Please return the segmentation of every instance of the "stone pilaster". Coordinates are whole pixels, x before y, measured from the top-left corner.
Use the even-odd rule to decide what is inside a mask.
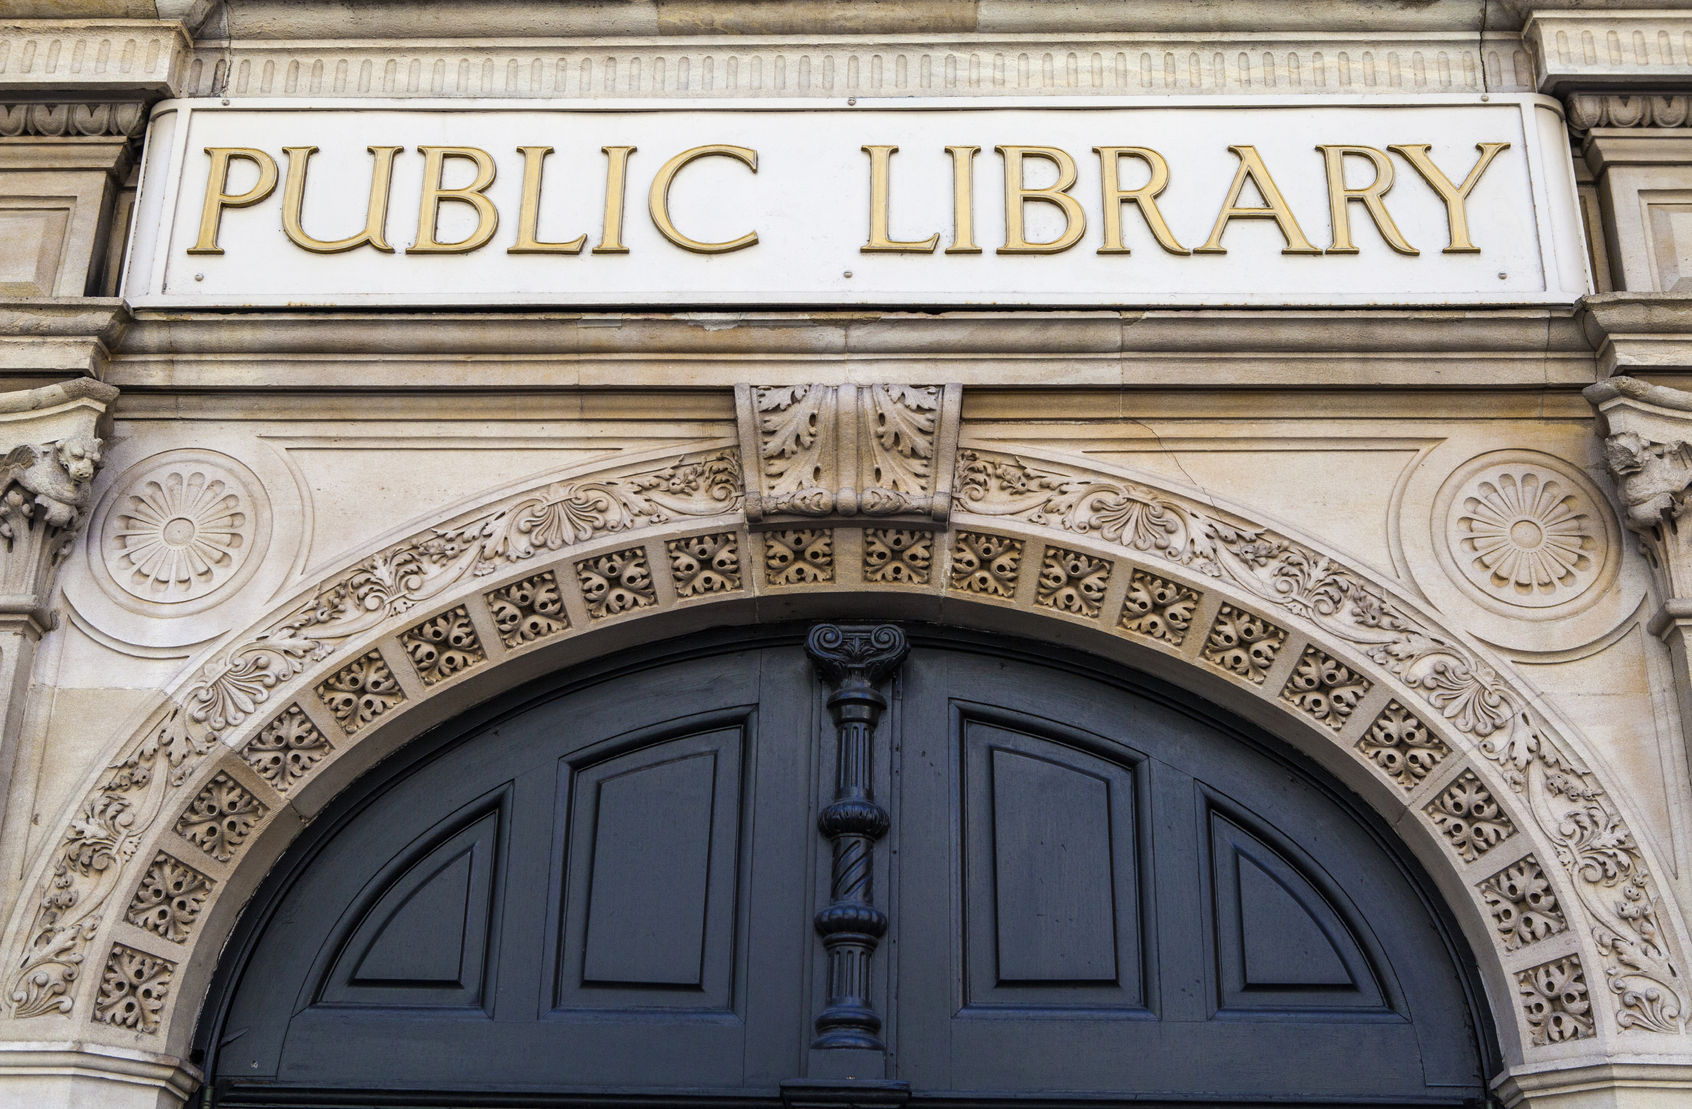
[[[57,618],[50,605],[57,569],[85,522],[91,485],[101,459],[101,431],[118,390],[102,382],[83,378],[44,387],[0,394],[0,781],[9,780],[18,753],[35,647]]]
[[[1692,12],[1652,9],[1569,10],[1564,3],[1525,6],[1523,40],[1533,56],[1539,91],[1562,97],[1577,157],[1583,158],[1595,184],[1596,218],[1589,222],[1605,241],[1605,249],[1594,252],[1610,273],[1599,276],[1598,288],[1640,294],[1692,292],[1692,158],[1692,71],[1685,64],[1682,44],[1692,29]]]
[[[1654,572],[1660,605],[1649,621],[1650,629],[1666,642],[1675,663],[1677,698],[1684,730],[1692,735],[1692,512],[1692,393],[1626,377],[1616,377],[1587,388],[1585,394],[1598,410],[1599,433],[1604,436],[1604,452],[1624,524],[1639,537],[1641,547]]]
[[[133,188],[131,174],[150,103],[177,90],[188,71],[192,45],[184,25],[170,19],[66,19],[0,20],[0,242],[0,297],[75,297],[113,293]]]

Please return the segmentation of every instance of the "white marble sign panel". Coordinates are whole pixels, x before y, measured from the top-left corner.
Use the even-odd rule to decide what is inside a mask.
[[[1448,305],[1570,305],[1589,288],[1563,123],[1554,102],[1530,95],[1422,97],[1410,104],[1309,97],[1244,106],[1195,97],[1134,106],[1054,99],[1036,105],[924,100],[736,104],[728,107],[499,103],[416,105],[180,100],[159,106],[150,129],[124,294],[136,306],[545,305],[592,308]]]

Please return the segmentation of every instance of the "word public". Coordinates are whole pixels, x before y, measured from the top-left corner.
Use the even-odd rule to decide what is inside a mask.
[[[1448,223],[1443,253],[1479,253],[1470,233],[1466,202],[1506,142],[1481,142],[1472,165],[1452,173],[1434,162],[1429,144],[1358,145],[1322,144],[1314,147],[1325,174],[1330,240],[1324,248],[1312,243],[1255,145],[1229,145],[1237,164],[1205,241],[1190,247],[1179,242],[1158,204],[1170,181],[1170,167],[1161,153],[1143,145],[1092,147],[1099,164],[1099,254],[1129,254],[1122,232],[1125,214],[1141,219],[1160,248],[1171,255],[1224,254],[1223,235],[1234,220],[1270,220],[1285,241],[1284,254],[1358,254],[1352,231],[1353,215],[1360,209],[1392,251],[1409,256],[1421,253],[1400,231],[1386,204],[1401,162],[1443,203]],[[394,254],[387,228],[395,164],[405,146],[372,146],[369,193],[363,229],[342,239],[317,239],[302,226],[314,145],[281,148],[285,172],[274,155],[255,147],[204,147],[210,166],[197,237],[188,255],[222,255],[218,237],[226,213],[266,203],[282,181],[281,230],[295,247],[319,255],[365,249]],[[995,254],[1059,254],[1080,244],[1089,226],[1087,203],[1077,192],[1078,168],[1074,155],[1056,146],[995,146],[1003,171],[1004,219]],[[503,216],[488,192],[496,177],[495,157],[477,146],[416,146],[424,160],[416,233],[407,254],[463,254],[492,244]],[[678,228],[671,214],[671,195],[685,167],[706,158],[730,159],[756,175],[759,153],[748,147],[713,143],[684,150],[663,162],[647,189],[647,213],[657,231],[673,246],[697,254],[722,254],[754,247],[760,239],[755,227],[727,240],[700,240]],[[929,254],[941,249],[940,229],[922,238],[895,239],[891,230],[895,145],[864,145],[869,187],[867,234],[859,251],[868,254]],[[509,254],[579,254],[586,248],[588,233],[558,242],[538,238],[549,146],[521,146],[522,187]],[[951,228],[944,254],[981,254],[976,228],[975,173],[980,146],[946,146],[951,165]],[[626,254],[624,224],[633,146],[604,146],[604,209],[592,254]],[[445,205],[460,205],[475,217],[475,227],[460,239],[440,239],[440,215]],[[1043,206],[1061,219],[1062,229],[1051,238],[1028,238],[1029,206]],[[231,171],[238,163],[257,168],[252,186],[231,192]],[[1029,185],[1029,163],[1044,163],[1052,184]],[[474,173],[469,184],[446,186],[447,175],[464,176],[460,165]],[[1348,167],[1369,175],[1366,184],[1348,184]],[[1041,227],[1050,231],[1059,220],[1047,219]],[[1123,186],[1129,173],[1141,183]]]

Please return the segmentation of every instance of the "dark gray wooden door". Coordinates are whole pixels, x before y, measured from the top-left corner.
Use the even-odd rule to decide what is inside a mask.
[[[967,1091],[1061,1090],[1096,1096],[1124,1091],[1215,1102],[1285,1097],[1360,1103],[1372,1098],[1473,1097],[1481,1088],[1469,998],[1432,908],[1378,830],[1335,790],[1249,733],[1179,703],[1132,695],[1092,678],[975,652],[917,650],[904,665],[902,746],[898,754],[898,878],[892,975],[898,1073],[915,1087]]]
[[[776,1101],[783,1082],[829,1070],[811,1043],[827,966],[811,918],[829,899],[829,853],[815,823],[834,786],[833,743],[821,687],[795,640],[652,658],[537,690],[473,714],[374,771],[295,845],[248,911],[202,1022],[216,1105],[602,1104]],[[875,737],[876,790],[893,815],[875,856],[877,899],[891,923],[873,958],[872,1001],[884,1019],[885,1078],[908,1084],[913,1101],[942,1095],[955,1104],[1131,1098],[1169,1103],[1464,1104],[1483,1090],[1470,980],[1420,877],[1353,801],[1265,738],[1175,696],[938,632],[915,641]]]

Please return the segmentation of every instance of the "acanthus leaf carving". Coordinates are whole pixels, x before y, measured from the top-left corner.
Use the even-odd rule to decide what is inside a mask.
[[[960,386],[878,384],[736,386],[736,399],[743,460],[746,466],[747,516],[755,525],[769,518],[791,522],[796,518],[904,518],[943,522],[951,505],[950,484],[961,397]]]

